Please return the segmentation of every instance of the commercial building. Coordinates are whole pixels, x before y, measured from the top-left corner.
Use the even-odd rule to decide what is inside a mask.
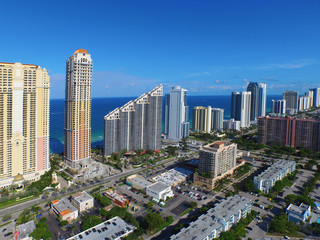
[[[187,181],[187,179],[191,176],[193,172],[182,168],[175,168],[156,176],[151,179],[154,182],[160,182],[172,187],[177,185],[183,182]]]
[[[72,205],[70,201],[68,199],[64,198],[61,198],[63,199],[51,201],[51,211],[57,215],[59,217],[60,215],[61,219],[61,220],[65,220],[69,222],[70,223],[78,218],[78,211],[76,207]]]
[[[23,180],[34,181],[39,180],[41,175],[50,169],[49,154],[49,108],[50,80],[46,69],[36,65],[16,63],[5,63],[1,62],[0,65],[0,188],[7,187],[16,184],[23,188]]]
[[[153,184],[152,182],[146,180],[142,177],[137,175],[132,175],[128,177],[127,176],[126,183],[128,184],[134,188],[146,192],[146,188]]]
[[[68,58],[66,65],[66,77],[65,100],[65,105],[64,138],[64,155],[66,163],[70,166],[74,168],[78,167],[78,162],[90,160],[91,156],[91,97],[92,75],[92,60],[90,55],[86,49],[77,49],[71,57]]]
[[[186,228],[182,228],[179,233],[171,236],[169,240],[184,240],[188,239],[197,240],[210,240],[219,237],[222,232],[229,231],[231,228],[233,226],[242,219],[246,218],[247,214],[251,212],[252,200],[236,195],[223,200],[220,203],[216,204],[214,208],[210,209],[207,213],[202,215],[195,221],[190,223],[190,225]]]
[[[305,222],[311,215],[311,206],[302,203],[298,206],[293,204],[291,204],[287,207],[286,212],[288,216],[288,221],[293,221],[294,223]]]
[[[241,127],[240,129],[240,121],[237,121],[232,118],[229,120],[224,120],[223,123],[223,129],[226,130],[231,130],[240,131]]]
[[[312,88],[314,89],[310,89],[308,90],[313,91],[313,106],[318,107],[320,106],[320,88]]]
[[[240,166],[236,166],[237,145],[233,143],[229,143],[221,141],[218,141],[211,144],[201,147],[199,153],[199,172],[194,174],[194,184],[200,186],[204,185],[211,189],[215,187],[217,181],[222,178],[228,175],[232,175],[234,170]],[[243,162],[241,165],[245,164]]]
[[[231,111],[231,118],[236,119],[234,120],[240,121],[240,126],[241,128],[250,126],[251,106],[251,92],[247,92],[243,91],[245,92],[232,92]]]
[[[122,239],[132,233],[136,228],[136,227],[130,224],[129,224],[119,217],[117,216],[115,217],[110,219],[84,231],[80,233],[69,238],[67,239],[70,240],[99,240],[103,239],[108,240],[118,240]]]
[[[84,192],[79,192],[72,195],[71,196],[71,201],[73,205],[77,208],[80,213],[88,210],[92,208],[93,208],[94,204],[94,198],[87,193],[88,192],[82,191]]]
[[[192,129],[196,131],[200,131],[209,133],[211,132],[211,128],[212,114],[211,108],[209,105],[208,107],[196,106],[195,108],[194,106],[193,112]]]
[[[163,88],[161,84],[149,92],[142,95],[136,99],[127,103],[123,106],[112,111],[104,117],[105,126],[104,141],[104,155],[107,156],[126,148],[129,151],[139,149],[149,149],[156,150],[161,148],[161,138],[162,116]]]
[[[254,184],[257,189],[265,193],[268,193],[272,191],[272,187],[275,185],[276,181],[283,179],[286,176],[291,173],[295,170],[296,165],[295,161],[282,160],[278,160],[272,165],[263,172],[257,176],[254,177]]]
[[[146,194],[153,198],[157,200],[164,200],[164,202],[167,198],[172,197],[174,196],[173,192],[171,188],[172,187],[161,182],[157,182],[151,185],[146,188]]]
[[[224,109],[216,108],[212,108],[212,112],[211,129],[214,131],[219,131],[223,130],[224,114]]]
[[[297,113],[298,109],[298,106],[299,92],[294,91],[290,91],[286,90],[287,91],[283,92],[283,99],[286,100],[286,113],[291,115]]]
[[[19,225],[16,226],[16,230],[14,236],[16,237],[13,239],[18,240],[30,240],[34,239],[30,236],[31,234],[36,228],[35,224],[33,220],[29,221],[29,222]]]
[[[258,120],[258,143],[267,144],[277,144],[285,146],[296,147],[300,147],[312,149],[314,151],[320,151],[320,119],[303,119],[287,117],[276,117],[268,116],[266,117],[260,117]]]
[[[166,115],[165,119],[168,121],[164,124],[169,127],[168,128],[167,138],[172,141],[177,142],[184,138],[189,136],[189,131],[190,125],[188,121],[188,111],[189,109],[187,103],[187,90],[180,87],[181,86],[176,86],[171,89],[170,94],[169,103],[164,104],[169,105],[168,118]]]
[[[117,192],[111,189],[107,191],[103,194],[106,196],[111,199],[114,203],[122,207],[124,207],[128,205],[129,204],[129,200],[121,194],[120,194]]]
[[[286,100],[272,100],[272,114],[274,114],[278,116],[282,116],[285,115],[286,111]]]

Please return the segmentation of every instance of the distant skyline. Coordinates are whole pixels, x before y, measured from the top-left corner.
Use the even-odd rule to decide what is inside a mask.
[[[51,78],[51,99],[64,98],[65,84],[65,70],[66,60],[79,48],[87,49],[93,60],[93,74],[92,97],[113,97],[138,96],[163,82],[165,94],[172,86],[179,85],[188,90],[188,95],[229,95],[233,91],[244,91],[249,81],[267,83],[267,94],[280,94],[285,90],[295,90],[302,94],[309,88],[320,87],[320,1],[287,0],[203,1],[116,1],[36,1],[32,2],[18,1],[5,1],[1,6],[4,10],[0,16],[2,27],[0,62],[16,62],[36,64],[47,69]]]

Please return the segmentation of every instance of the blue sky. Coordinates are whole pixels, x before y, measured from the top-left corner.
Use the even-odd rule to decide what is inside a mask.
[[[190,95],[225,95],[245,88],[248,81],[259,81],[267,83],[269,94],[279,94],[286,89],[299,90],[301,94],[310,87],[320,87],[320,1],[316,0],[280,0],[189,1],[185,0],[155,1],[100,1],[96,0],[76,1],[6,1],[1,3],[1,16],[0,61],[9,62],[17,62],[37,64],[49,70],[52,85],[51,98],[64,98],[65,61],[78,48],[85,48],[90,52],[94,62],[93,88],[92,97],[137,96],[163,82],[166,93],[172,85],[180,85],[188,89]]]

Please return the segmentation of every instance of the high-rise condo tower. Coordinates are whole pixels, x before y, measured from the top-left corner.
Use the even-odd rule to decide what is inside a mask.
[[[91,156],[91,96],[92,74],[92,60],[90,55],[86,49],[77,49],[71,57],[68,58],[66,65],[66,76],[65,99],[65,109],[64,132],[64,153],[67,164],[72,167],[77,167],[79,162],[82,161],[89,160]]]

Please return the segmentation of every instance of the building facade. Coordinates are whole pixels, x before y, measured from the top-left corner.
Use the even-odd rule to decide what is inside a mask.
[[[245,92],[232,92],[231,111],[231,118],[236,119],[234,120],[240,121],[240,126],[241,128],[250,126],[251,106],[251,92],[246,91],[248,92],[243,91]]]
[[[189,239],[196,240],[211,240],[219,237],[222,232],[228,231],[237,223],[242,219],[246,218],[247,214],[251,212],[252,204],[252,200],[247,198],[236,195],[222,200],[221,202],[216,204],[214,208],[210,209],[207,213],[202,215],[195,221],[191,222],[189,226],[180,230],[180,232],[170,237],[170,240],[185,240]]]
[[[247,87],[247,91],[250,92],[251,92],[251,100],[250,119],[252,121],[256,121],[259,116],[265,116],[266,112],[266,84],[264,83],[250,82]]]
[[[69,221],[67,222],[70,223],[78,218],[78,213],[79,213],[76,207],[72,205],[70,201],[68,199],[64,198],[61,198],[63,199],[51,201],[51,211],[57,215],[57,217],[61,217],[61,220],[65,221]]]
[[[104,139],[104,155],[107,156],[124,149],[128,150],[128,151],[140,149],[146,149],[156,150],[161,148],[161,139],[162,117],[163,88],[161,84],[149,92],[142,95],[136,99],[129,102],[123,106],[112,111],[104,117],[105,126]]]
[[[90,209],[94,207],[94,198],[86,192],[84,190],[83,192],[79,192],[72,195],[71,196],[71,202],[78,210],[81,213]]]
[[[187,103],[187,90],[180,87],[181,86],[177,86],[173,88],[172,88],[170,92],[169,109],[169,117],[165,118],[168,119],[168,132],[167,137],[169,140],[177,142],[181,140],[181,139],[189,136],[189,131],[190,125],[188,121],[188,111],[189,109]]]
[[[288,221],[291,221],[295,223],[304,222],[311,216],[311,206],[303,203],[302,202],[299,206],[292,204],[289,205],[286,210],[286,214],[288,215]]]
[[[258,120],[258,143],[267,144],[278,144],[283,146],[298,147],[308,148],[314,151],[320,151],[320,119],[303,119],[287,117],[276,117],[268,116],[266,117],[260,117]]]
[[[229,120],[224,120],[223,123],[223,129],[225,130],[229,130],[240,131],[240,121],[237,121],[232,118]]]
[[[254,177],[253,181],[256,188],[261,191],[265,193],[268,193],[272,191],[272,187],[275,185],[276,181],[283,179],[287,175],[292,173],[295,169],[296,163],[295,161],[281,160],[276,161],[276,162],[263,172],[257,176]]]
[[[194,106],[193,112],[192,129],[196,131],[200,131],[210,133],[211,131],[212,117],[212,113],[211,108],[209,105],[208,107],[196,106],[195,108]]]
[[[64,142],[64,154],[66,163],[72,167],[77,167],[80,161],[90,160],[91,156],[91,103],[92,69],[92,60],[90,55],[86,49],[77,49],[71,57],[69,57],[66,63],[66,76],[65,97]]]
[[[47,70],[36,65],[16,63],[0,63],[0,187],[7,187],[18,181],[28,180],[29,181],[34,181],[39,179],[41,174],[50,169],[49,156],[49,112],[50,82]]]
[[[266,83],[261,83],[257,84],[259,85],[259,101],[258,110],[258,114],[259,118],[261,116],[266,116],[266,98],[267,94],[266,87]]]
[[[216,108],[212,108],[212,112],[211,129],[214,131],[219,131],[223,130],[224,113],[224,109]]]
[[[274,114],[280,116],[285,115],[286,111],[286,100],[272,100],[272,114]]]
[[[159,201],[159,200],[163,200],[164,201],[168,199],[166,198],[172,197],[174,196],[171,186],[165,184],[161,182],[157,182],[151,185],[146,188],[146,194],[151,197]]]
[[[313,91],[313,106],[318,107],[320,106],[320,88],[313,88],[315,89],[310,89],[310,91]]]
[[[283,99],[286,100],[286,113],[291,115],[297,113],[298,109],[298,106],[299,92],[294,91],[290,91],[286,90],[288,91],[283,92]]]

